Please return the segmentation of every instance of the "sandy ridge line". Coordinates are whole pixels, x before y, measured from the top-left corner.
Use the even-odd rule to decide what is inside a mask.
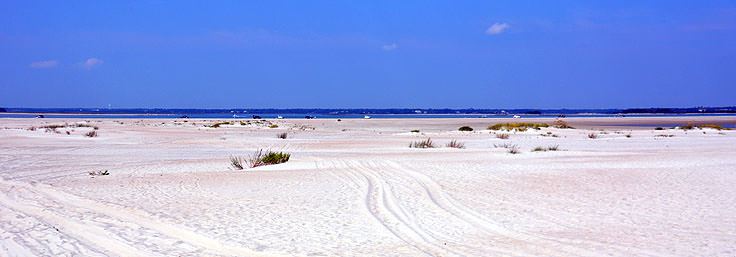
[[[50,186],[43,184],[30,185],[26,183],[7,181],[0,179],[0,184],[12,187],[20,187],[35,193],[57,201],[66,205],[84,209],[122,220],[157,231],[162,234],[175,238],[193,245],[205,248],[209,252],[214,252],[225,255],[246,256],[283,256],[274,253],[256,252],[249,249],[239,247],[225,246],[219,241],[178,226],[166,223],[155,217],[140,210],[114,206],[97,202],[60,191],[54,190]],[[127,253],[120,255],[127,256],[139,256],[142,254],[133,254]],[[59,217],[57,219],[63,222],[63,218]],[[3,200],[8,199],[4,195]],[[114,241],[124,241],[122,239]]]

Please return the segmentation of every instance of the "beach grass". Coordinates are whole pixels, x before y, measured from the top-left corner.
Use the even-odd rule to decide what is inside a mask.
[[[435,147],[434,142],[430,139],[432,138],[428,138],[425,140],[411,142],[409,146],[411,148],[433,148]]]
[[[454,148],[463,149],[465,148],[465,144],[454,139],[452,140],[446,144],[446,147]]]

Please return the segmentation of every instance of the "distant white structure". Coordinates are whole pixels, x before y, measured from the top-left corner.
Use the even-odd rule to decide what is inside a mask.
[[[366,116],[365,114],[364,119],[371,119],[371,117],[367,115]]]
[[[284,119],[284,117],[283,117],[279,115],[278,114],[277,119]]]
[[[518,115],[514,115],[513,118],[517,119],[522,117]]]

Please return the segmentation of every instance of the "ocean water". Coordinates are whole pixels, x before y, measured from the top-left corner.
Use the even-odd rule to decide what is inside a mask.
[[[321,119],[364,119],[366,114],[280,114],[266,113],[260,114],[256,113],[250,114],[239,113],[235,114],[229,113],[199,113],[159,114],[143,114],[139,113],[125,114],[114,113],[98,114],[78,114],[71,113],[67,114],[43,114],[44,118],[85,119],[94,119],[98,118],[113,119],[176,119],[186,116],[193,119],[253,119],[253,116],[259,116],[263,119],[276,119],[279,115],[286,119],[305,119],[306,115]],[[494,115],[472,114],[367,114],[372,119],[433,118],[513,118],[514,115]],[[735,114],[642,114],[640,115],[626,115],[626,117],[682,117],[705,116],[736,116]],[[0,118],[37,118],[37,114],[0,113]],[[618,117],[618,115],[610,114],[567,114],[566,117]],[[530,114],[528,115],[520,114],[520,118],[557,118],[559,115],[536,115]],[[672,126],[672,124],[654,124],[651,126]]]
[[[677,124],[667,123],[665,124],[646,124],[626,125],[608,125],[606,126],[611,126],[632,127],[647,127],[656,128],[654,127],[671,128],[686,125],[688,124]],[[730,123],[732,124],[726,123],[716,123],[716,125],[720,125],[724,128],[736,128],[736,124]],[[694,124],[697,125],[699,124]]]

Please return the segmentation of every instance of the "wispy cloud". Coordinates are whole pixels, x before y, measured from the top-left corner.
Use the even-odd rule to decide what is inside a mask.
[[[502,32],[510,27],[511,26],[506,23],[494,23],[492,26],[487,29],[485,33],[489,35],[494,35],[502,33]]]
[[[57,61],[53,60],[50,60],[46,61],[32,62],[29,66],[32,68],[52,68],[57,66]]]
[[[394,50],[398,47],[396,43],[393,43],[389,45],[384,45],[383,44],[382,49],[386,51],[390,51]]]
[[[81,63],[81,66],[85,68],[90,69],[97,66],[101,65],[105,62],[104,61],[96,58],[90,58],[85,61],[86,62]]]

